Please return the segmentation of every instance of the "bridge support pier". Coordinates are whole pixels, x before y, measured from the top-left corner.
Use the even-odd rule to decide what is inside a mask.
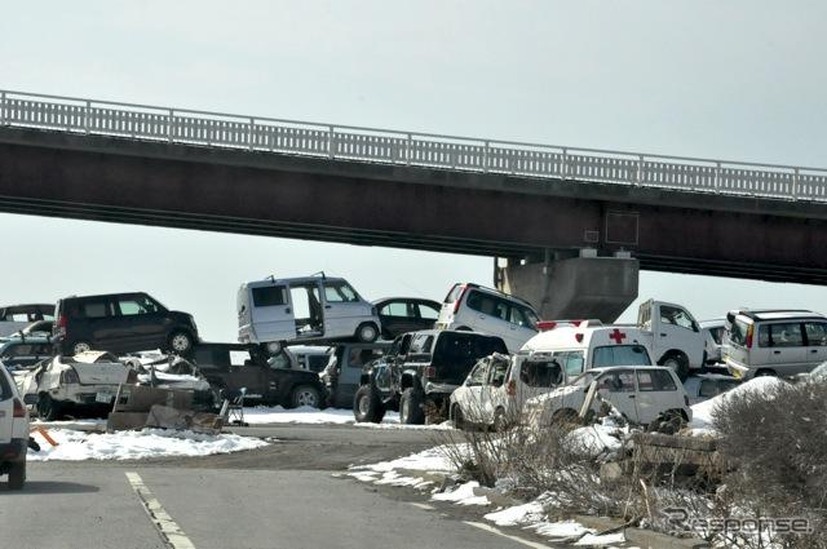
[[[547,258],[543,263],[516,262],[509,260],[505,266],[495,265],[495,281],[499,290],[524,298],[534,305],[542,319],[583,319],[596,318],[606,323],[614,322],[638,296],[639,268],[638,261],[621,252],[612,257],[597,257],[595,250],[586,249],[581,251],[579,257],[556,259]]]

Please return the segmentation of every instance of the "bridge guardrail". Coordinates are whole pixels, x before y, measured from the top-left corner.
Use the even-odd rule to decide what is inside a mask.
[[[0,90],[0,125],[122,137],[134,139],[303,155],[341,160],[407,165],[487,173],[509,174],[527,177],[586,180],[603,183],[776,199],[827,202],[827,170],[823,169],[655,155],[447,136],[275,119],[73,98]]]

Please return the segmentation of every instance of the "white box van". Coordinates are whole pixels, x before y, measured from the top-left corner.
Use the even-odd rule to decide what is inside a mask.
[[[550,326],[549,330],[541,332],[526,342],[516,356],[517,360],[536,361],[553,359],[561,365],[565,379],[571,379],[592,368],[622,365],[654,365],[650,353],[653,337],[652,332],[628,325],[601,325],[599,321],[585,320],[583,321],[564,321],[556,323],[541,323],[541,326]]]
[[[268,354],[277,354],[286,342],[316,343],[326,341],[354,339],[363,342],[374,342],[382,330],[375,306],[362,298],[344,278],[328,277],[322,273],[313,276],[281,279],[269,278],[242,284],[237,294],[238,336],[239,342],[260,344]]]
[[[491,288],[487,288],[474,283],[457,283],[451,288],[444,301],[435,325],[436,329],[470,330],[500,336],[505,342],[510,353],[516,352],[525,342],[536,334],[539,317],[533,307],[526,301]]]
[[[744,379],[764,375],[789,376],[807,372],[827,359],[827,317],[819,313],[805,310],[749,310],[743,309],[728,312],[722,352],[724,361],[732,375]]]

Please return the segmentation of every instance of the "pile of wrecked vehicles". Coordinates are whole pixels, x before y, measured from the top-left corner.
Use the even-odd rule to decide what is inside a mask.
[[[296,357],[285,349],[271,356],[264,356],[249,345],[229,343],[198,343],[187,357],[156,352],[118,356],[106,351],[89,350],[70,355],[56,355],[41,361],[29,369],[14,371],[15,381],[24,400],[45,421],[87,417],[107,417],[110,430],[137,428],[148,426],[214,431],[220,429],[230,415],[229,410],[248,403],[292,408],[302,406],[323,407],[326,400],[325,390],[317,372],[300,369]]]

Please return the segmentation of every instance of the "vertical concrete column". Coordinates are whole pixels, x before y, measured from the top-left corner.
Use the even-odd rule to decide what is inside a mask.
[[[614,322],[638,296],[639,266],[637,259],[610,257],[577,257],[575,258],[554,260],[544,263],[509,265],[500,268],[501,290],[525,299],[534,305],[543,319],[582,319],[595,318],[607,323]]]

